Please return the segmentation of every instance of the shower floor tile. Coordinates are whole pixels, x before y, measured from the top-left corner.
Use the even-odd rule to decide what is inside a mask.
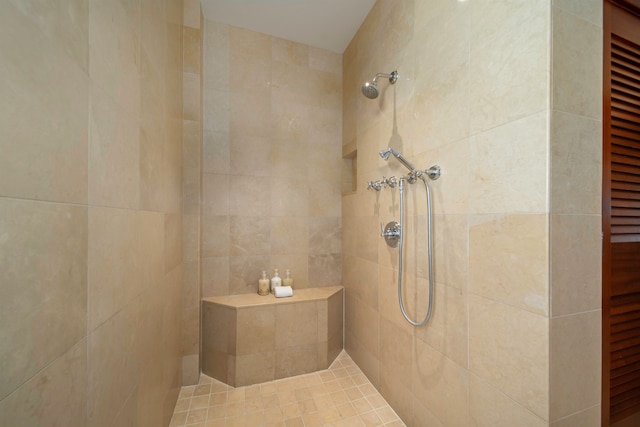
[[[249,386],[234,388],[202,374],[198,385],[182,387],[169,427],[277,427],[319,427],[324,426],[347,427],[391,426],[396,427],[405,425],[344,350],[327,370]]]

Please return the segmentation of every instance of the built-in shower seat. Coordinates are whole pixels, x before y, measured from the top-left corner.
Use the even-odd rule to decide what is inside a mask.
[[[202,337],[201,360],[203,373],[235,387],[244,386],[311,372],[328,368],[343,348],[343,288],[339,286],[305,289],[295,289],[293,297],[276,298],[272,295],[264,296],[250,294],[210,297],[202,299]]]

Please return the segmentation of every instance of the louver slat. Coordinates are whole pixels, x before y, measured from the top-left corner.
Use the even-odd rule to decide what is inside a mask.
[[[610,419],[621,418],[640,409],[640,179],[640,47],[611,34],[611,125],[609,138],[611,157],[610,207],[611,211],[610,224],[611,254],[609,354],[610,367],[609,386]]]
[[[611,167],[613,180],[611,197],[612,217],[611,238],[612,242],[640,242],[640,227],[634,223],[630,224],[628,220],[632,218],[640,220],[640,188],[634,185],[640,182],[640,101],[640,51],[637,47],[618,40],[614,37],[612,43],[612,114]],[[619,221],[618,213],[626,221]]]

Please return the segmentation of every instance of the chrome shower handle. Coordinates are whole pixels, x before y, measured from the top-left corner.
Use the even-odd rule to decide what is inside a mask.
[[[400,225],[397,221],[391,221],[385,227],[383,223],[380,223],[381,231],[381,237],[384,237],[385,241],[386,241],[387,245],[393,248],[397,247],[401,232]]]

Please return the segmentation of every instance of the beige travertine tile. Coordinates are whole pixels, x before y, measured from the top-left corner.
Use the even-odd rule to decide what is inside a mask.
[[[342,157],[339,145],[334,143],[323,143],[309,139],[309,143],[306,147],[309,157],[313,159],[314,168],[307,168],[306,171],[309,182],[313,183],[322,182],[341,182],[341,178],[342,166],[341,161]]]
[[[398,378],[391,376],[387,373],[382,372],[380,382],[380,393],[385,399],[389,406],[376,409],[379,417],[384,420],[389,418],[389,422],[396,420],[398,416],[404,420],[408,420],[412,419],[412,399],[413,397],[410,383],[404,383]],[[394,411],[393,415],[396,418],[390,419],[392,414],[387,411],[392,409]]]
[[[230,211],[230,199],[235,189],[230,187],[230,183],[236,182],[234,180],[230,182],[229,176],[221,174],[205,174],[202,175],[202,215],[229,215]]]
[[[229,294],[229,257],[208,257],[202,259],[202,297],[205,297]]]
[[[0,148],[4,154],[0,160],[0,194],[13,197],[80,203],[87,202],[87,108],[89,82],[86,75],[87,59],[87,22],[83,19],[74,20],[74,14],[86,13],[86,5],[76,0],[64,7],[60,5],[39,5],[34,2],[13,2],[3,5],[0,23],[3,31],[0,49],[5,65],[0,72],[1,81],[0,94],[3,100],[3,107],[0,111],[1,138]]]
[[[602,343],[601,324],[602,314],[600,310],[594,310],[589,312],[560,317],[555,317],[551,320],[550,347],[550,419],[554,421],[599,404],[601,396],[601,347]]]
[[[318,360],[319,357],[318,344],[314,343],[296,346],[289,346],[276,350],[276,361],[275,378],[286,378],[292,376],[316,371],[320,368]]]
[[[230,255],[231,241],[231,236],[230,232],[231,226],[231,218],[228,216],[219,216],[213,215],[203,212],[202,216],[201,231],[201,253],[203,257],[221,257]]]
[[[87,396],[85,392],[87,385],[87,363],[86,340],[82,339],[75,345],[71,347],[44,369],[24,383],[9,396],[0,400],[0,423],[8,426],[54,424],[72,427],[87,426]]]
[[[271,46],[272,50],[271,53],[273,61],[283,62],[288,64],[302,66],[307,66],[309,62],[309,53],[310,47],[302,44],[279,38],[272,37],[271,40]]]
[[[229,255],[234,256],[259,255],[265,255],[269,253],[271,248],[271,224],[268,217],[261,217],[231,216],[229,219],[229,232],[230,248]]]
[[[191,72],[185,72],[183,75],[183,116],[184,120],[188,120],[197,121],[201,120],[200,102],[201,75]]]
[[[271,254],[269,264],[274,268],[279,268],[279,273],[282,277],[288,268],[291,272],[291,276],[294,280],[294,289],[312,288],[317,286],[313,277],[310,282],[307,281],[309,276],[308,271],[308,260],[307,256],[299,254],[285,255],[281,255]],[[269,276],[273,276],[273,270],[271,270]],[[269,272],[268,268],[265,269]]]
[[[376,305],[372,307],[377,308],[382,320],[385,322],[389,321],[409,335],[414,333],[414,329],[403,317],[399,307],[397,281],[397,269],[391,269],[379,267],[381,282],[377,287],[378,289]],[[409,303],[406,308],[410,311],[413,317],[415,308],[413,303],[416,301],[415,292],[415,280],[409,285],[405,277],[403,289],[405,298],[404,300]],[[373,293],[373,283],[369,282],[365,275],[365,280],[357,287],[349,288],[349,292],[353,292],[362,301],[366,303],[367,299],[362,297]]]
[[[315,345],[318,341],[317,337],[318,331],[318,308],[316,302],[301,302],[296,304],[277,305],[275,308],[275,324],[277,325],[275,333],[275,339],[276,349],[280,350],[289,347],[311,344]]]
[[[232,129],[230,136],[230,173],[233,175],[249,175],[261,177],[269,176],[271,169],[270,154],[272,150],[272,145],[270,137],[261,134],[257,135],[253,135],[243,130],[237,131]]]
[[[139,205],[140,209],[162,211],[164,207],[165,191],[163,184],[164,164],[164,148],[162,144],[157,143],[163,140],[164,124],[159,125],[153,120],[142,120],[140,128],[139,166],[140,174],[139,178],[140,186],[139,194],[140,198]],[[158,103],[156,99],[149,103]],[[145,86],[143,83],[143,91]]]
[[[308,148],[314,150],[319,145],[326,145],[334,162],[342,157],[341,152],[342,148],[341,144],[342,140],[342,118],[340,109],[312,107],[308,107],[308,111],[309,117],[313,119],[309,121],[308,138]],[[335,173],[336,163],[329,165]]]
[[[183,29],[183,46],[184,50],[183,61],[183,71],[198,74],[200,73],[201,65],[201,36],[199,27],[184,26]]]
[[[237,318],[236,355],[243,355],[261,352],[274,351],[276,347],[276,329],[280,327],[276,320],[276,311],[273,306],[269,306],[262,308],[239,309],[236,314]]]
[[[274,193],[276,189],[273,184],[273,178],[262,178],[258,179],[254,176],[235,176],[230,179],[229,188],[229,212],[231,215],[244,216],[264,216],[269,214],[273,215]]]
[[[549,318],[477,296],[469,295],[469,371],[487,382],[515,401],[541,418],[546,419],[549,409]]]
[[[165,272],[169,272],[177,266],[182,264],[182,246],[181,242],[182,234],[182,214],[164,214],[164,235],[165,239],[163,247],[164,247],[164,266]],[[145,252],[141,252],[141,257],[146,256]]]
[[[230,134],[231,128],[231,96],[228,90],[221,90],[211,89],[208,85],[206,80],[203,89],[203,130],[220,132]],[[204,78],[209,78],[206,74]]]
[[[412,388],[415,396],[428,407],[431,412],[446,425],[469,425],[468,402],[469,372],[429,346],[418,339],[414,340],[415,348],[413,352],[413,384]]]
[[[184,7],[183,18],[183,25],[188,27],[195,28],[200,28],[201,10],[200,2],[196,0],[184,0],[183,3]]]
[[[542,112],[496,127],[472,137],[470,143],[470,158],[475,159],[470,164],[470,185],[473,190],[470,194],[469,207],[471,213],[538,213],[547,211],[547,172],[548,141],[547,133],[548,121],[546,112]]]
[[[333,73],[337,75],[341,75],[343,70],[342,67],[342,55],[327,50],[309,46],[308,51],[309,68]]]
[[[377,361],[379,354],[379,349],[378,342],[379,336],[380,320],[376,311],[364,304],[359,304],[356,296],[350,294],[347,288],[345,302],[345,327],[348,332],[346,340],[349,352],[351,355],[350,343],[350,335],[359,337],[358,342],[352,343],[367,350]],[[354,349],[356,353],[351,356],[367,376],[367,364],[361,363],[359,349]]]
[[[450,287],[465,291],[468,289],[469,273],[469,265],[468,261],[469,257],[469,217],[466,215],[435,215],[433,220],[434,234],[434,260],[435,266],[434,273],[437,282],[445,284]],[[417,254],[424,261],[427,254],[424,251]]]
[[[113,410],[117,410],[125,404],[127,397],[135,387],[138,369],[140,365],[137,357],[131,357],[137,350],[139,332],[136,327],[137,305],[133,303],[124,307],[108,320],[90,333],[88,340],[88,389],[87,393],[88,405],[88,424],[98,426],[109,426],[113,420]]]
[[[203,52],[204,58],[203,69],[205,81],[205,87],[202,91],[206,94],[208,88],[216,88],[220,90],[228,91],[230,75],[229,73],[230,63],[230,43],[229,38],[230,26],[225,24],[209,20],[205,20],[204,24],[203,47]],[[216,61],[208,61],[207,58],[216,58]],[[208,111],[207,104],[205,104],[204,112]]]
[[[436,285],[434,299],[432,316],[425,328],[415,328],[415,336],[441,353],[462,367],[468,368],[468,297],[465,292],[448,286]],[[424,301],[419,310],[420,314],[428,312]],[[422,317],[417,320],[422,320]]]
[[[599,214],[601,210],[601,183],[602,155],[601,151],[602,131],[602,121],[583,117],[558,111],[554,111],[551,116],[551,209],[553,213],[583,213]]]
[[[271,254],[275,255],[286,254],[290,255],[308,252],[308,222],[307,218],[295,217],[271,217],[270,220],[271,233],[270,238],[270,246]],[[280,269],[280,276],[284,278],[286,269]]]
[[[342,246],[342,230],[340,217],[315,217],[308,220],[308,250],[310,254],[340,253]]]
[[[300,216],[305,217],[312,213],[310,209],[311,199],[309,194],[306,179],[293,180],[288,178],[276,177],[271,177],[270,182],[270,203],[267,208],[270,206],[270,212],[272,216]],[[315,199],[320,196],[315,193],[313,199]],[[320,211],[317,215],[320,216]]]
[[[602,58],[603,35],[601,23],[593,24],[559,8],[553,7],[553,24],[552,91],[553,109],[601,120],[602,114]]]
[[[387,377],[391,377],[404,384],[407,388],[411,389],[412,380],[411,361],[412,352],[406,351],[412,347],[413,333],[407,333],[404,329],[400,328],[389,322],[381,322],[380,327],[380,372],[381,378]]]
[[[591,310],[598,310],[601,306],[601,270],[602,244],[600,232],[601,228],[601,219],[599,215],[551,215],[551,312],[554,317]]]
[[[379,218],[374,216],[362,216],[355,224],[351,224],[354,228],[350,230],[355,233],[355,249],[353,253],[364,260],[373,262],[384,261],[386,258],[380,256],[378,247],[380,243],[380,240],[385,240],[380,238],[380,222],[384,222],[385,226],[387,222],[379,221]]]
[[[313,287],[341,286],[342,282],[341,275],[341,266],[342,262],[340,254],[330,254],[312,255],[310,254],[308,258],[309,278],[309,285]]]
[[[470,292],[541,314],[549,314],[548,290],[549,252],[547,215],[509,215],[507,216],[475,216],[471,218],[469,237],[469,288]]]
[[[229,294],[234,295],[234,294],[257,293],[258,280],[261,276],[261,270],[269,270],[269,256],[261,255],[254,255],[250,256],[234,256],[229,258]]]
[[[548,43],[550,3],[523,3],[482,2],[471,4],[471,34],[470,87],[470,107],[473,112],[470,119],[472,134],[490,129],[494,127],[543,110],[547,107],[547,80],[549,73],[548,57],[550,47]]]
[[[135,211],[106,208],[89,208],[87,269],[89,321],[89,330],[93,330],[99,325],[124,307],[141,290],[141,277],[140,252],[138,246],[139,229],[138,224],[139,219]]]
[[[3,284],[0,294],[0,319],[3,326],[0,334],[4,343],[0,352],[0,363],[3,367],[4,379],[0,388],[0,399],[5,397],[81,339],[86,332],[87,298],[87,211],[85,207],[17,200],[2,198],[0,202],[0,247],[2,255],[0,280]]]
[[[550,424],[553,427],[570,427],[574,426],[593,427],[601,426],[601,409],[600,404],[584,411],[579,412],[568,417],[555,421]]]
[[[230,171],[230,137],[228,132],[223,132],[215,130],[211,130],[205,129],[203,134],[202,157],[202,172],[209,173],[228,174]]]
[[[269,97],[259,93],[239,93],[235,91],[231,91],[229,95],[229,108],[232,113],[229,120],[229,128],[232,147],[234,143],[240,143],[251,136],[256,137],[263,137],[266,129],[269,129],[270,123],[271,102]],[[246,173],[232,170],[231,173],[237,174]],[[248,121],[246,117],[252,118]],[[233,161],[233,155],[231,160]]]
[[[546,421],[533,414],[528,410],[515,402],[482,380],[471,374],[470,381],[470,403],[469,401],[471,417],[477,426],[502,426],[506,427],[516,425],[536,427],[540,427],[548,425]]]
[[[140,124],[127,109],[122,109],[122,105],[112,100],[111,96],[100,85],[92,85],[92,91],[89,121],[90,125],[89,134],[89,202],[94,205],[137,209],[140,203]]]

